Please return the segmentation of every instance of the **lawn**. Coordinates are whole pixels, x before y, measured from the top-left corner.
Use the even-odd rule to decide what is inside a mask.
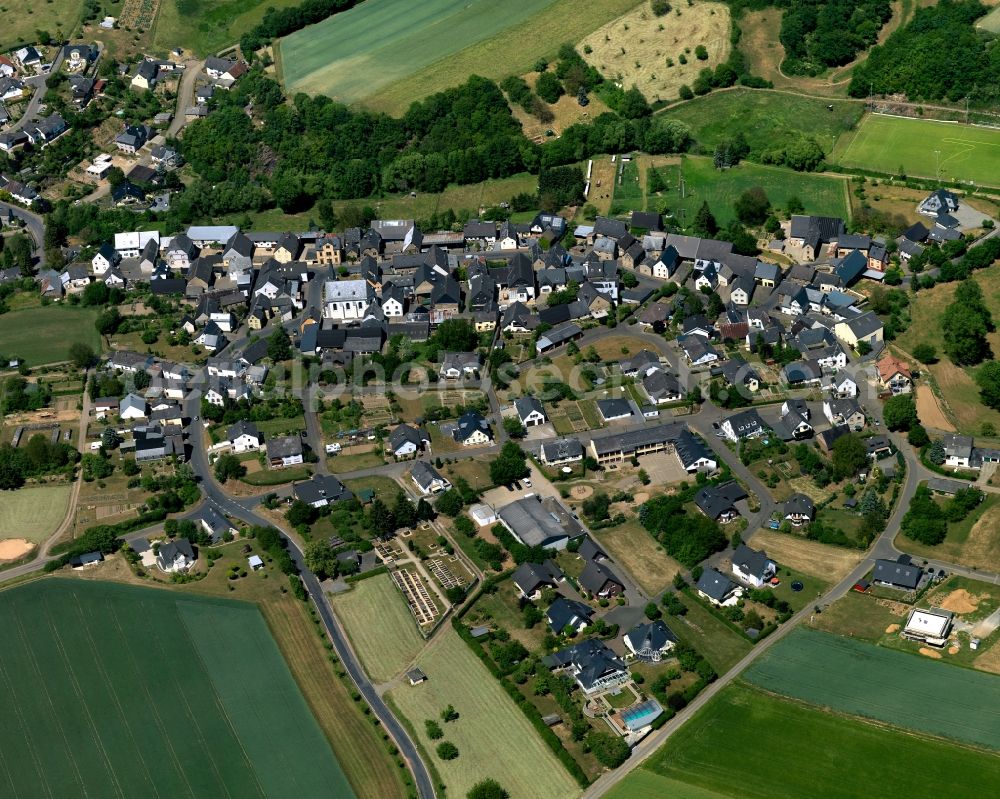
[[[651,208],[666,209],[675,216],[679,224],[690,225],[702,202],[707,202],[720,224],[726,224],[735,218],[733,204],[745,190],[756,187],[763,187],[773,206],[782,207],[791,197],[798,197],[802,201],[807,213],[849,218],[846,182],[843,178],[798,172],[785,168],[761,165],[746,161],[731,169],[723,171],[715,170],[711,158],[690,156],[682,159],[680,165],[669,165],[657,169],[668,189],[647,197],[646,205]],[[681,198],[681,177],[683,177],[684,196]],[[617,191],[614,204],[619,205]]]
[[[426,719],[438,720],[443,709],[450,703],[460,715],[456,721],[441,724],[445,740],[453,743],[460,752],[455,760],[443,761],[433,754],[429,756],[447,787],[449,796],[464,796],[476,782],[489,778],[497,779],[513,797],[544,797],[548,799],[569,799],[579,794],[577,785],[534,730],[530,723],[457,633],[448,627],[417,657],[417,664],[428,676],[427,681],[417,686],[406,684],[392,690],[389,696],[405,717],[426,752],[431,753],[438,744],[427,737],[424,725]]]
[[[351,490],[356,493],[365,489],[370,489],[374,491],[377,497],[389,504],[394,501],[397,494],[402,490],[399,484],[394,480],[388,477],[375,475],[370,477],[353,479],[345,481],[345,485]]]
[[[993,571],[1000,569],[1000,549],[998,535],[1000,528],[1000,498],[995,494],[986,494],[985,499],[976,510],[960,522],[948,524],[946,538],[940,545],[930,546],[912,540],[900,533],[900,543],[905,545],[906,551],[920,557],[945,561]]]
[[[43,7],[39,5],[38,0],[8,0],[3,4],[4,20],[4,31],[0,39],[0,48],[4,51],[27,42],[37,42],[38,38],[36,31],[41,28],[46,29],[56,38],[59,29],[68,37],[79,23],[83,4],[82,0],[57,0]]]
[[[101,351],[101,340],[93,324],[98,314],[95,309],[55,305],[47,305],[0,315],[0,334],[4,355],[21,357],[31,366],[67,360],[70,343],[81,341],[92,346],[95,351]]]
[[[56,484],[43,486],[26,487],[13,491],[5,491],[0,506],[0,538],[22,538],[41,545],[59,526],[66,514],[67,504],[72,488],[71,484]]]
[[[920,292],[913,297],[909,308],[911,323],[894,344],[904,353],[910,354],[918,344],[929,344],[935,347],[940,361],[924,368],[938,388],[937,395],[946,415],[963,434],[978,435],[982,424],[988,421],[1000,430],[1000,412],[985,407],[980,401],[979,390],[974,378],[975,369],[966,369],[955,365],[943,353],[944,337],[941,324],[943,312],[953,301],[957,283],[945,283]],[[973,277],[982,289],[985,304],[996,318],[1000,312],[1000,265],[994,265],[974,273]],[[993,332],[987,336],[994,352],[1000,352],[1000,332]]]
[[[280,43],[285,84],[290,93],[301,91],[326,94],[339,101],[348,103],[362,100],[388,84],[408,77],[422,68],[519,25],[551,4],[553,0],[523,0],[514,7],[505,7],[486,0],[426,0],[418,5],[405,0],[370,0],[287,36]]]
[[[855,131],[844,135],[837,143],[832,156],[833,161],[844,166],[862,168],[889,174],[899,174],[901,170],[909,175],[954,182],[965,182],[996,187],[1000,185],[1000,132],[985,128],[965,126],[954,123],[868,114]]]
[[[402,595],[387,573],[359,581],[347,592],[332,596],[332,603],[351,640],[352,645],[369,675],[376,682],[386,682],[405,669],[421,649],[424,642],[417,630],[413,616],[409,611]],[[377,624],[372,623],[373,618],[379,619]]]
[[[239,479],[244,483],[254,486],[269,486],[282,485],[290,482],[309,479],[312,473],[311,468],[307,465],[282,468],[266,468],[259,471],[249,473]]]
[[[809,540],[798,534],[787,534],[763,529],[754,533],[750,545],[757,549],[764,549],[771,558],[782,565],[832,583],[837,581],[847,574],[860,562],[863,554],[859,551],[828,545]]]
[[[354,454],[343,452],[337,455],[327,458],[327,465],[330,471],[336,473],[346,473],[381,466],[386,462],[383,456],[374,450],[370,450]]]
[[[670,585],[675,574],[682,572],[682,566],[669,556],[647,530],[642,527],[638,520],[633,519],[615,527],[596,531],[594,535],[599,544],[635,579],[643,590],[652,595],[660,593]]]
[[[976,746],[1000,749],[1000,718],[994,710],[1000,706],[1000,681],[995,676],[934,661],[928,658],[806,628],[799,628],[773,646],[745,672],[744,677],[764,689],[839,711]]]
[[[396,115],[404,113],[413,101],[464,82],[472,73],[498,81],[509,75],[527,73],[541,56],[553,58],[562,42],[577,43],[588,34],[637,5],[637,0],[596,0],[582,5],[578,0],[528,0],[515,4],[498,4],[482,0],[433,0],[419,5],[421,19],[414,19],[414,13],[402,14],[399,22],[389,17],[388,29],[394,32],[391,39],[378,34],[381,29],[376,20],[386,13],[364,6],[358,16],[362,16],[358,37],[366,47],[351,47],[357,58],[348,64],[355,78],[337,76],[327,66],[318,73],[338,85],[350,84],[370,108]],[[380,82],[379,91],[371,92],[359,83],[372,78]],[[418,5],[399,0],[378,5],[398,8],[405,4],[409,12]],[[443,25],[449,26],[440,38],[429,45],[425,43]],[[463,9],[433,22],[443,8]],[[358,65],[376,60],[376,65],[367,72]],[[385,71],[391,74],[392,82],[376,77]],[[349,51],[338,48],[339,59]],[[318,58],[320,64],[328,63],[325,55]],[[516,35],[511,35],[510,28],[516,25]],[[322,86],[314,91],[330,91]],[[402,26],[408,31],[398,33]]]
[[[260,22],[269,7],[280,8],[299,5],[298,0],[198,0],[183,2],[179,0],[160,0],[154,31],[153,43],[157,49],[165,51],[180,46],[193,51],[200,56],[210,55],[229,45],[236,43],[242,35]]]
[[[866,723],[754,691],[742,684],[729,685],[650,758],[635,776],[627,777],[610,797],[676,796],[694,799],[737,797],[752,799],[798,799],[812,796],[827,799],[855,799],[871,794],[873,775],[882,774],[891,760],[892,796],[933,799],[945,796],[991,795],[1000,790],[1000,759],[990,754]],[[694,791],[652,793],[656,788],[670,787],[641,775],[645,770],[695,787]],[[634,779],[641,790],[635,794],[628,789]],[[732,749],[735,740],[739,740],[738,752]]]
[[[698,601],[686,596],[680,595],[689,612],[684,617],[668,617],[668,625],[683,640],[696,648],[710,663],[720,675],[725,673],[750,651],[752,644],[715,616]]]
[[[334,791],[349,797],[353,793],[255,605],[227,600],[185,597],[166,591],[90,581],[50,579],[9,590],[0,597],[0,623],[7,632],[2,669],[5,684],[0,709],[6,721],[0,734],[4,795],[16,797],[51,796],[182,796],[301,797]]]
[[[767,149],[793,132],[814,136],[825,151],[829,151],[834,138],[854,128],[862,116],[863,105],[859,102],[802,97],[785,92],[744,89],[722,92],[714,92],[664,111],[664,115],[683,121],[689,125],[697,142],[710,150],[721,140],[732,137],[737,131],[743,131],[752,150]],[[833,110],[826,109],[832,103]]]

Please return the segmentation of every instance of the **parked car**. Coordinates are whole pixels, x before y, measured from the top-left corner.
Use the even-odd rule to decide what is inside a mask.
[[[777,519],[773,519],[769,521],[768,526],[770,529],[777,530],[780,528],[780,523]]]
[[[526,487],[532,487],[532,482],[530,478],[525,478],[523,482]]]

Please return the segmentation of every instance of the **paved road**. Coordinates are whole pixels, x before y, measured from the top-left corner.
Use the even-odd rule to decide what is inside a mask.
[[[44,220],[40,215],[16,205],[0,202],[0,214],[6,216],[10,211],[25,221],[27,230],[34,241],[37,262],[36,267],[40,269],[44,266],[45,258],[45,252],[44,247],[45,243],[44,232],[45,234]]]
[[[364,697],[409,764],[422,799],[432,799],[435,794],[430,775],[409,735],[384,702],[362,668],[353,651],[346,635],[335,617],[317,578],[306,566],[303,554],[297,543],[284,531],[277,527],[286,540],[289,552],[300,571],[300,575],[315,604],[338,655],[359,691]],[[223,513],[240,519],[252,525],[275,526],[272,522],[256,514],[244,502],[234,501],[215,480],[210,467],[200,428],[196,425],[191,440],[192,450],[191,466],[201,481],[201,486],[208,501]],[[186,414],[190,419],[199,412],[200,392],[193,392],[185,401]]]
[[[8,131],[13,132],[20,130],[25,124],[36,119],[47,88],[45,81],[49,76],[58,72],[64,59],[64,50],[60,47],[57,55],[52,63],[52,67],[48,73],[24,78],[24,82],[34,89],[32,96],[21,117],[9,126]]]

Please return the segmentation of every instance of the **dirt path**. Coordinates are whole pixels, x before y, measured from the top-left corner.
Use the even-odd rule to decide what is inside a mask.
[[[916,404],[918,416],[924,427],[931,428],[943,432],[956,432],[956,428],[948,419],[931,387],[925,383],[916,387]]]

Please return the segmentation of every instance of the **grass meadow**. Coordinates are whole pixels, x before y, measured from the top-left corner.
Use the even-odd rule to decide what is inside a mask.
[[[403,596],[387,573],[355,582],[350,591],[332,596],[332,603],[338,617],[347,631],[354,649],[372,680],[378,683],[386,682],[405,669],[425,644],[417,630],[415,621],[408,609]]]
[[[0,733],[0,780],[8,797],[65,796],[182,796],[301,797],[334,791],[349,797],[352,790],[255,605],[226,600],[185,597],[166,591],[85,580],[48,579],[0,593],[0,624],[6,632],[0,671],[5,689],[0,694],[0,712],[6,720]]]
[[[936,662],[930,659],[815,630],[803,628],[795,630],[753,663],[744,675],[745,679],[762,688],[816,705],[976,746],[1000,749],[1000,719],[994,710],[1000,706],[1000,681],[995,676]]]
[[[73,487],[69,483],[40,486],[31,486],[12,491],[4,492],[3,500],[0,504],[0,539],[9,538],[22,538],[39,545],[56,531],[66,514],[67,504]]]
[[[544,797],[548,799],[569,799],[578,795],[579,790],[575,782],[536,733],[528,720],[456,632],[448,626],[417,658],[417,664],[428,676],[427,681],[417,686],[402,685],[388,693],[392,702],[400,710],[447,787],[449,796],[464,796],[476,782],[489,778],[497,779],[513,797]],[[427,738],[424,723],[426,719],[439,720],[440,713],[450,703],[460,715],[456,721],[443,723],[444,740],[452,742],[460,752],[456,759],[444,762],[433,753],[438,743]]]
[[[1000,758],[980,751],[879,726],[755,691],[739,682],[725,688],[644,764],[608,794],[611,798],[668,796],[686,799],[799,799],[806,796],[828,799],[857,799],[871,794],[873,781],[887,777],[887,765],[891,763],[892,795],[923,799],[937,799],[943,796],[993,795],[1000,790]]]
[[[708,157],[689,156],[682,158],[680,163],[657,168],[667,187],[664,191],[646,196],[646,207],[666,210],[682,225],[690,224],[702,203],[706,201],[720,224],[725,225],[736,217],[732,205],[745,190],[758,186],[764,188],[773,206],[782,207],[793,195],[801,200],[807,213],[849,218],[849,211],[846,180],[838,177],[797,172],[784,168],[745,162],[729,170],[718,171]],[[682,175],[685,193],[682,199],[680,189]],[[617,190],[614,203],[619,204]],[[625,201],[627,207],[638,207]]]
[[[83,0],[58,0],[42,6],[37,0],[5,0],[3,7],[4,24],[0,40],[0,48],[4,51],[27,42],[37,41],[37,29],[47,29],[55,38],[59,29],[67,38],[76,28],[80,20],[83,6]]]
[[[237,42],[241,36],[261,21],[268,7],[282,8],[299,5],[299,0],[160,0],[153,36],[153,43],[156,48],[165,51],[181,46],[191,50],[200,56],[207,56]]]
[[[710,150],[722,139],[730,138],[735,133],[734,120],[740,120],[739,130],[744,132],[751,150],[765,149],[791,132],[814,136],[826,152],[832,147],[834,139],[853,129],[861,118],[863,108],[861,103],[843,100],[808,98],[778,91],[737,89],[732,91],[714,92],[664,111],[665,116],[683,121],[689,125],[698,144]]]
[[[408,0],[368,1],[287,36],[280,43],[284,81],[289,92],[303,91],[326,94],[339,101],[349,103],[362,100],[384,86],[406,77],[433,62],[502,33],[509,35],[509,29],[522,23],[551,4],[553,0],[525,0],[513,5],[497,4],[487,0],[426,0],[416,4]]]
[[[0,314],[0,345],[5,356],[22,358],[31,366],[67,360],[70,345],[74,342],[81,341],[91,345],[96,352],[101,350],[101,341],[94,324],[98,313],[96,309],[54,305],[48,305]]]
[[[1000,131],[945,122],[869,114],[861,122],[855,131],[845,134],[837,143],[832,156],[832,161],[847,167],[862,168],[889,174],[897,174],[902,170],[909,175],[955,182],[967,182],[996,187],[1000,186]]]
[[[282,40],[280,47],[287,88],[333,95],[351,89],[366,106],[395,115],[403,114],[413,101],[464,82],[471,73],[499,81],[508,75],[528,73],[539,57],[554,57],[562,42],[577,43],[594,30],[637,6],[637,0],[593,0],[585,4],[575,0],[527,0],[514,4],[491,3],[486,0],[431,0],[418,4],[401,0],[365,4],[354,9],[359,18],[356,37],[363,46],[339,44],[346,24],[344,13]],[[358,78],[365,63],[375,65],[367,74],[369,78],[362,86]],[[309,58],[308,53],[315,53],[304,65],[288,63],[293,59]],[[393,15],[382,27],[377,24],[389,10]],[[338,60],[335,66],[328,52]],[[387,82],[380,75],[392,76]]]

